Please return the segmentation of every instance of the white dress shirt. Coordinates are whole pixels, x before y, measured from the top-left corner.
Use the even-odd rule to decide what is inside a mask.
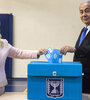
[[[88,29],[85,36],[87,35],[90,30],[90,25],[86,27],[88,28]]]

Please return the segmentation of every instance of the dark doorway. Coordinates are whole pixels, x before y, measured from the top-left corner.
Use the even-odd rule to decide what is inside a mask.
[[[2,38],[7,39],[10,44],[12,45],[13,43],[12,44],[13,36],[13,15],[11,14],[0,14],[0,32],[2,36]],[[8,78],[12,78],[12,59],[10,58],[9,57],[6,61],[5,69],[7,77]]]

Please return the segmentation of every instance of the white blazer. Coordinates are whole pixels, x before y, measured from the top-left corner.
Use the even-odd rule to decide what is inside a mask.
[[[6,39],[2,39],[2,40],[4,44],[3,46],[0,46],[0,87],[2,87],[8,84],[7,83],[7,82],[5,70],[5,64],[7,57],[15,58],[24,59],[37,59],[37,52],[39,51],[35,50],[23,50],[16,48],[9,44],[7,40]]]

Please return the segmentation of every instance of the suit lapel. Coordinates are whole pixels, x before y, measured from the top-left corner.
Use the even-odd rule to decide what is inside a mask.
[[[88,34],[87,34],[79,47],[83,45],[84,43],[85,41],[86,43],[87,38],[90,37],[90,32],[89,30]],[[79,40],[80,42],[80,37]],[[78,44],[79,46],[79,43]]]
[[[90,39],[90,30],[88,33],[85,37],[80,46],[79,45],[80,40],[83,30],[83,28],[80,34],[76,43],[76,46],[74,47],[78,48],[82,46],[85,41],[86,41],[89,36]]]
[[[75,47],[78,48],[79,48],[79,44],[80,38],[82,34],[84,27],[81,31],[81,32],[77,40]]]
[[[85,41],[86,41],[89,36],[90,38],[90,30],[87,35],[85,37],[80,46],[82,46]]]

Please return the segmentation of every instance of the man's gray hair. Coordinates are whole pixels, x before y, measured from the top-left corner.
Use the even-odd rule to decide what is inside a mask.
[[[90,0],[85,0],[81,2],[80,5],[87,3],[90,3]]]

